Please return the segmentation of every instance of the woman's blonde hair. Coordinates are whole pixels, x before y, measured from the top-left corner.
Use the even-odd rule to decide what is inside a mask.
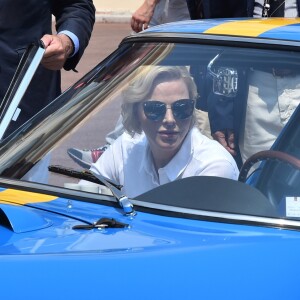
[[[178,80],[182,79],[185,83],[189,92],[189,98],[195,100],[197,97],[197,88],[189,72],[187,67],[169,66],[148,66],[144,67],[140,67],[136,72],[138,73],[123,92],[123,98],[122,111],[123,123],[125,130],[133,136],[136,133],[141,133],[141,126],[137,114],[137,104],[150,99],[154,89],[158,84],[162,82]]]

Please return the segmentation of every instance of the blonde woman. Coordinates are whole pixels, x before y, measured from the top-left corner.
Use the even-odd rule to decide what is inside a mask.
[[[238,178],[238,169],[232,156],[218,143],[204,136],[195,126],[195,111],[194,107],[197,93],[195,84],[187,69],[182,67],[151,67],[144,69],[142,73],[138,69],[138,74],[123,94],[122,114],[125,131],[103,154],[96,163],[92,165],[91,170],[95,175],[100,174],[122,185],[124,193],[129,197],[133,197],[161,185],[177,179],[191,176],[206,175],[219,176],[234,179]]]

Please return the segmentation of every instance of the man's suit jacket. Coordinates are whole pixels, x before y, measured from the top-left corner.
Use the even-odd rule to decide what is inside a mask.
[[[55,18],[56,22],[56,31],[68,30],[76,35],[79,40],[79,51],[73,56],[68,59],[63,68],[67,70],[75,69],[89,41],[95,20],[95,9],[92,0],[18,0],[0,0],[0,99],[2,100],[19,62],[22,55],[29,44],[38,41],[43,35],[52,33],[52,14]],[[60,71],[51,71],[40,66],[37,71],[30,86],[25,95],[25,100],[21,106],[22,110],[17,122],[18,126],[22,123],[27,120],[60,94],[61,88]]]
[[[247,17],[247,0],[186,0],[191,15],[191,19],[214,18],[226,18],[243,17]]]
[[[254,6],[255,2],[254,0],[186,0],[187,2],[190,13],[192,19],[211,18],[232,18],[249,17],[253,17]],[[297,0],[298,12],[300,12],[300,0]]]

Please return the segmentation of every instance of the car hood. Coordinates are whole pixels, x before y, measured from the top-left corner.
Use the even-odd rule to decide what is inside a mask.
[[[36,214],[45,221],[51,219],[47,226],[25,232],[17,233],[1,225],[0,229],[1,253],[0,257],[3,288],[2,293],[12,296],[12,300],[19,292],[13,289],[15,282],[25,298],[38,299],[41,293],[45,294],[44,299],[52,299],[58,295],[67,295],[73,299],[80,299],[84,296],[91,297],[101,290],[104,295],[108,295],[114,299],[121,297],[136,299],[145,293],[144,299],[169,299],[193,298],[197,293],[212,299],[232,299],[232,295],[246,299],[274,297],[283,292],[282,287],[289,287],[285,295],[290,299],[294,299],[297,276],[290,267],[297,258],[300,235],[295,231],[192,220],[140,212],[133,218],[123,216],[119,210],[113,207],[70,200],[61,197],[47,202],[47,207],[43,202],[26,207],[20,206],[20,210],[30,210],[32,214]],[[73,226],[94,221],[103,216],[128,224],[127,228],[115,228],[82,230],[73,230]],[[281,279],[281,285],[276,286],[271,291],[267,282],[280,277],[283,273],[292,275]],[[212,283],[217,281],[218,285],[213,287]],[[135,292],[131,293],[133,285]]]
[[[41,194],[7,189],[1,192],[0,217],[1,224],[0,228],[1,236],[1,254],[30,254],[63,253],[67,254],[74,253],[111,252],[146,252],[160,249],[173,250],[187,247],[192,249],[193,245],[198,245],[199,239],[203,239],[203,247],[219,247],[220,243],[224,246],[230,240],[231,245],[240,243],[246,239],[251,243],[260,239],[262,232],[268,232],[271,240],[291,235],[290,231],[281,231],[264,228],[258,234],[255,226],[251,234],[251,225],[245,229],[238,225],[215,224],[202,221],[140,212],[134,217],[125,216],[120,208],[99,204],[85,202]],[[95,224],[100,218],[108,218],[125,225],[120,228],[95,228],[89,227],[77,230],[76,226],[89,225]],[[13,199],[22,199],[13,205],[9,202]]]

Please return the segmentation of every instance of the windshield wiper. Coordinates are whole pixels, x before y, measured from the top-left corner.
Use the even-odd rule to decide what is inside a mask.
[[[70,168],[66,168],[61,166],[56,165],[52,165],[48,167],[49,171],[63,175],[71,177],[85,180],[91,182],[104,185],[109,188],[115,198],[124,211],[126,216],[135,216],[136,214],[133,205],[128,197],[121,192],[122,186],[116,184],[110,181],[102,175],[97,174],[97,177],[88,170],[78,171]]]

